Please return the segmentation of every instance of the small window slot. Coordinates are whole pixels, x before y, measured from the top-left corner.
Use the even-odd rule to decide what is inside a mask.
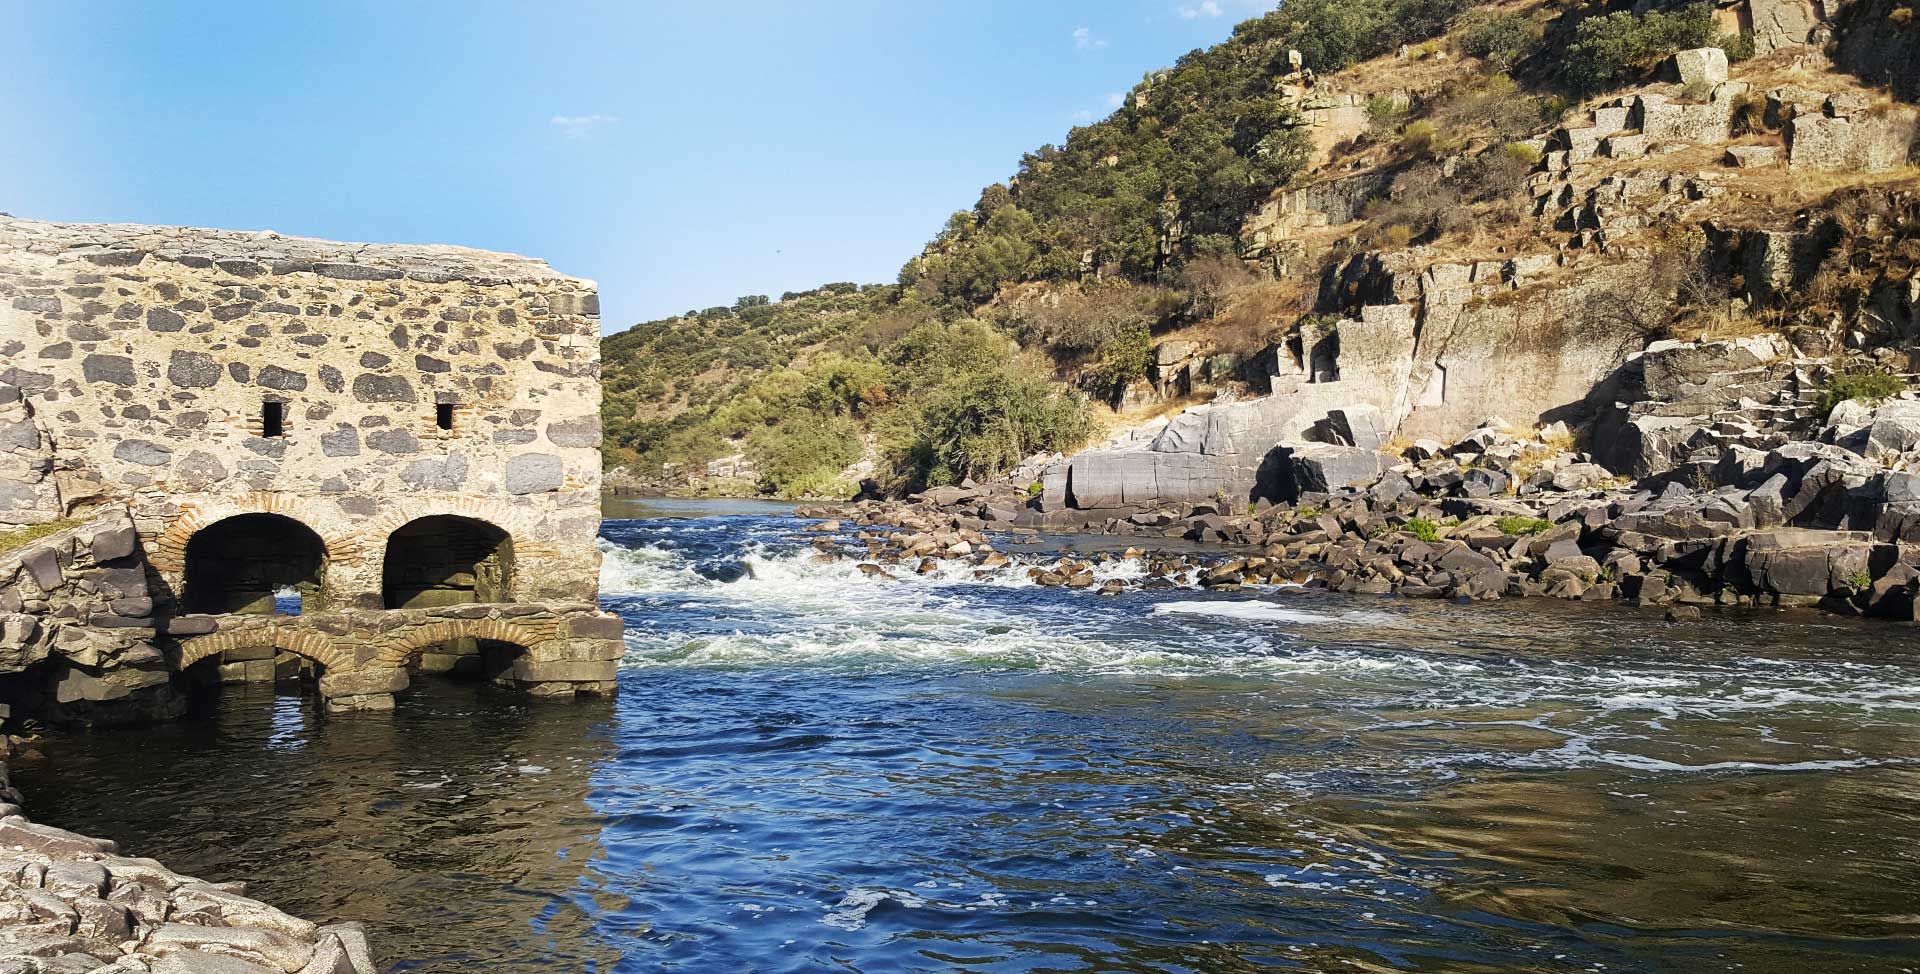
[[[284,436],[284,412],[285,404],[277,401],[267,401],[262,404],[261,423],[261,435],[269,439]]]
[[[454,427],[454,404],[448,403],[438,403],[436,407],[436,424],[439,429],[445,431],[452,431]]]

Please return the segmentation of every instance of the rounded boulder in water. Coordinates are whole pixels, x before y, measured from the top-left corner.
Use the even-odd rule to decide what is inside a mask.
[[[699,573],[706,578],[723,583],[731,583],[753,575],[752,567],[741,561],[733,561],[714,566],[700,568]]]

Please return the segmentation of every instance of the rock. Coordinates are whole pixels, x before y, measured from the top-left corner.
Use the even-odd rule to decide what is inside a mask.
[[[164,466],[171,462],[173,452],[166,447],[145,440],[129,439],[119,443],[112,454],[116,458],[130,463],[155,467]]]
[[[1329,410],[1327,416],[1328,426],[1341,444],[1376,451],[1383,445],[1387,425],[1379,409],[1371,405],[1354,405]]]
[[[521,454],[510,459],[506,464],[504,486],[509,493],[519,495],[559,490],[565,479],[564,463],[559,456],[551,454]]]
[[[303,970],[310,962],[315,952],[314,946],[266,931],[249,928],[213,927],[168,923],[162,925],[147,936],[143,945],[144,951],[162,957],[184,951],[201,951],[224,955],[249,962],[262,961],[267,965],[292,974]]]
[[[1746,145],[1730,147],[1727,151],[1726,158],[1728,166],[1743,169],[1770,167],[1778,165],[1780,158],[1780,147],[1769,145]]]
[[[1702,86],[1718,84],[1728,80],[1728,60],[1723,49],[1710,47],[1681,51],[1672,55],[1672,64],[1680,82],[1688,86]]]
[[[15,847],[51,855],[80,855],[115,852],[117,847],[111,841],[91,838],[50,826],[37,824],[18,818],[0,820],[0,848]]]
[[[228,955],[199,950],[172,950],[152,961],[150,969],[153,974],[282,974],[281,968],[267,966]]]
[[[1378,480],[1387,465],[1387,458],[1371,449],[1323,444],[1304,444],[1287,449],[1287,462],[1291,477],[1292,496],[1313,492],[1328,492],[1342,488],[1370,486]]]

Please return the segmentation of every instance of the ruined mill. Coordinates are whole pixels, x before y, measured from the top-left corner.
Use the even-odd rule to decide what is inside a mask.
[[[595,287],[528,258],[452,247],[349,244],[260,233],[121,225],[63,225],[0,217],[0,531],[20,525],[0,546],[0,700],[13,710],[76,723],[176,715],[194,683],[310,678],[331,710],[386,709],[419,671],[489,679],[549,697],[611,690],[622,645],[619,618],[599,611],[599,321]]]

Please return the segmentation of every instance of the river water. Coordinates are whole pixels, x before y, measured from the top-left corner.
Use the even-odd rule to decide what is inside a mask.
[[[248,879],[252,893],[315,920],[363,919],[393,971],[892,972],[1593,971],[1896,972],[1920,969],[1920,649],[1913,629],[1808,615],[1738,614],[1675,626],[1624,607],[1508,602],[1463,606],[1304,591],[1091,595],[957,570],[890,582],[815,559],[786,510],[771,505],[609,501],[603,602],[628,620],[628,652],[616,700],[562,704],[421,679],[394,714],[326,718],[294,691],[226,690],[188,723],[49,738],[17,771],[35,814],[210,879]]]

